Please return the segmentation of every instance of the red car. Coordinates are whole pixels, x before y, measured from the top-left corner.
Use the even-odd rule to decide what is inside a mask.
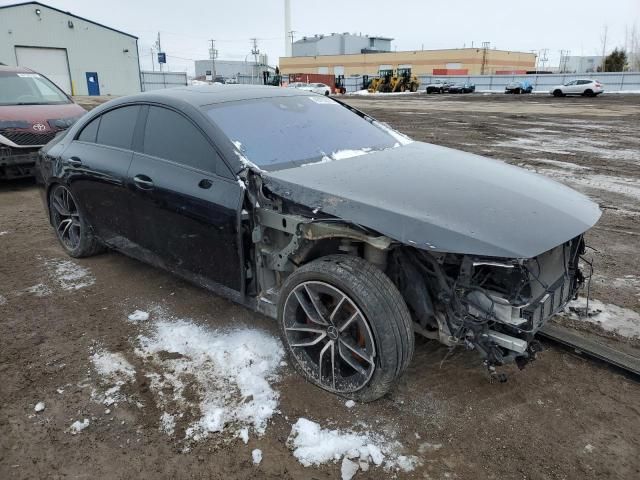
[[[65,130],[84,114],[85,110],[77,104],[57,86],[45,77],[27,68],[0,66],[0,180],[27,177],[32,176],[38,150],[56,136],[58,132]]]

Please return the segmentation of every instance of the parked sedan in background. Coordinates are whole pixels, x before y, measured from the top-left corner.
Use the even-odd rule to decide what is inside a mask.
[[[289,87],[296,88],[302,90],[311,92],[327,96],[331,94],[331,87],[325,84],[319,83],[313,83],[296,82],[289,84]]]
[[[475,92],[475,84],[467,83],[455,83],[457,84],[450,85],[448,88],[447,93],[455,94],[456,93],[471,93]]]
[[[85,111],[53,83],[43,76],[29,69],[18,67],[0,66],[0,180],[33,176],[33,169],[39,148],[49,142],[57,133],[70,127]]]
[[[171,271],[246,306],[277,319],[284,345],[296,370],[322,389],[365,402],[384,396],[412,361],[415,332],[446,344],[476,350],[492,375],[497,366],[514,361],[522,368],[539,350],[533,335],[578,292],[584,281],[578,262],[585,249],[583,235],[601,216],[597,205],[570,188],[504,162],[412,140],[339,101],[296,89],[214,85],[160,90],[112,100],[95,109],[40,151],[38,177],[49,219],[64,251],[75,258],[95,254],[105,246]]]
[[[533,90],[533,86],[530,82],[526,81],[515,81],[507,84],[505,88],[505,94],[531,94]]]
[[[604,87],[598,80],[586,79],[577,79],[564,84],[553,87],[550,91],[551,94],[557,97],[569,95],[596,96],[604,92]]]
[[[454,83],[450,81],[446,80],[437,80],[431,83],[426,86],[426,94],[438,93],[442,94],[447,92],[450,86],[454,85]]]

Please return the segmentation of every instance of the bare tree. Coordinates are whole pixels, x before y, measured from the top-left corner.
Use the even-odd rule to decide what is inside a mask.
[[[608,26],[604,24],[603,31],[601,38],[602,52],[601,71],[604,72],[606,71],[605,58],[606,60],[606,46],[607,42]]]
[[[627,27],[626,29],[627,37],[625,42],[627,47],[626,49],[628,53],[628,65],[630,71],[640,71],[640,34],[637,24],[633,24],[631,28]]]

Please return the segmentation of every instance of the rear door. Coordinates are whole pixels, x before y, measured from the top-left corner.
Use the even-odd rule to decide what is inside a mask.
[[[161,106],[149,106],[140,151],[135,153],[129,173],[130,180],[134,186],[132,213],[136,227],[136,243],[144,249],[147,260],[188,276],[202,284],[214,282],[236,290],[240,290],[241,267],[237,241],[237,218],[244,192],[219,156],[213,144],[197,125],[181,113]]]
[[[129,212],[130,192],[126,186],[127,174],[133,157],[132,144],[141,109],[139,105],[130,105],[116,108],[108,111],[93,120],[84,127],[63,153],[63,161],[66,170],[65,174],[73,194],[79,202],[90,224],[100,238],[113,245],[127,250],[133,235],[132,223]]]

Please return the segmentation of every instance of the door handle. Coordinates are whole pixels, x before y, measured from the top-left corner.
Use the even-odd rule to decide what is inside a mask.
[[[211,188],[212,184],[211,180],[207,179],[202,179],[198,184],[199,187],[203,189],[207,189]]]
[[[153,188],[154,184],[152,180],[148,176],[144,175],[136,175],[133,179],[134,184],[139,188],[145,190],[149,190]]]
[[[68,159],[66,163],[71,166],[74,167],[78,167],[82,166],[82,160],[77,157],[73,156]]]

